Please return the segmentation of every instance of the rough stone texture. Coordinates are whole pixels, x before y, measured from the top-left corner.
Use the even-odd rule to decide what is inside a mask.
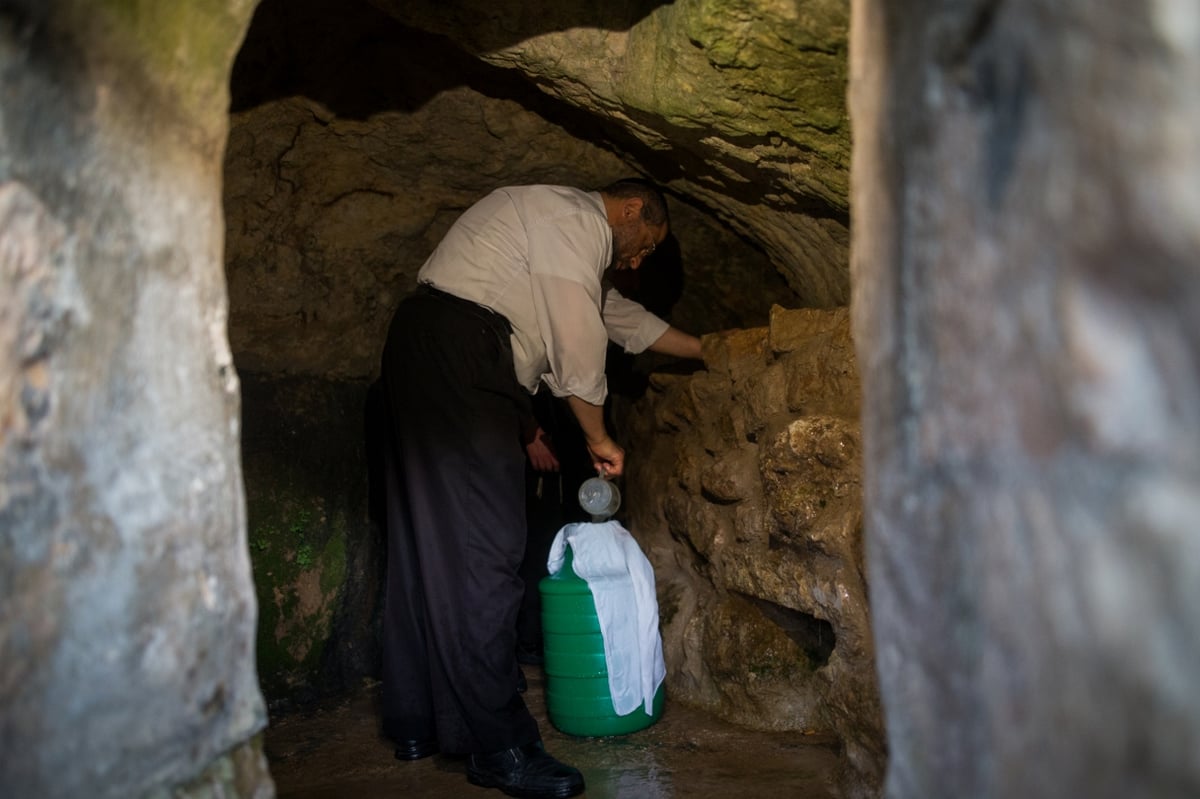
[[[1195,797],[1200,794],[1200,541],[1200,188],[1200,83],[1200,21],[1194,3],[1179,0],[1133,5],[1061,0],[1012,3],[913,2],[896,14],[894,3],[860,0],[854,5],[853,105],[856,134],[854,275],[856,340],[864,370],[868,552],[879,669],[891,754],[885,792],[894,799]]]
[[[848,3],[844,0],[685,0],[666,3],[639,0],[593,5],[487,0],[434,4],[371,0],[411,26],[447,35],[487,62],[526,73],[542,90],[606,121],[607,143],[646,167],[673,190],[710,208],[718,217],[759,244],[807,305],[830,307],[848,302],[848,171],[850,139],[845,103]]]
[[[343,692],[357,685],[362,678],[379,673],[378,608],[382,594],[383,554],[378,496],[369,491],[365,420],[368,392],[362,384],[243,374],[243,467],[246,478],[249,541],[259,605],[258,668],[263,690],[273,710],[304,704],[318,696]]]
[[[255,607],[247,555],[238,443],[238,385],[225,335],[226,301],[221,266],[220,172],[229,68],[251,10],[245,1],[98,3],[8,2],[0,13],[0,347],[0,740],[0,787],[12,797],[134,797],[186,783],[262,728],[266,719],[254,672]],[[252,794],[269,796],[272,784],[259,758]]]
[[[414,114],[385,113],[366,121],[340,120],[308,98],[287,99],[235,115],[226,162],[226,211],[232,221],[226,258],[232,302],[231,341],[240,368],[265,373],[313,374],[333,378],[368,378],[376,374],[388,322],[397,303],[415,286],[416,272],[459,213],[492,188],[512,182],[598,181],[623,170],[612,156],[570,136],[512,102],[488,100],[463,87],[439,95]],[[431,148],[428,130],[470,130],[470,134]],[[512,152],[512,138],[531,144],[523,159]]]
[[[623,414],[631,461],[626,483],[629,528],[655,566],[670,696],[757,729],[831,729],[843,740],[848,763],[843,787],[847,796],[873,796],[881,779],[883,748],[863,564],[859,391],[848,311],[786,310],[775,307],[768,327],[705,336],[705,370],[689,376],[652,375],[650,393]]]

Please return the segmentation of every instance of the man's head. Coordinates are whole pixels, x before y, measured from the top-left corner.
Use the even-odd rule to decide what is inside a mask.
[[[613,258],[612,267],[618,269],[637,269],[641,263],[668,235],[669,223],[665,200],[660,190],[651,182],[635,178],[627,178],[615,182],[601,190],[609,222],[613,235]]]

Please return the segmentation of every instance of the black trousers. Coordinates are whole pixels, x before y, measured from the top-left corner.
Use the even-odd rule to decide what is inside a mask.
[[[518,573],[525,545],[524,467],[521,429],[529,414],[528,396],[515,380],[507,321],[485,308],[436,292],[420,290],[401,304],[389,330],[382,365],[391,446],[386,451],[388,558],[383,640],[383,723],[385,733],[397,740],[436,737],[442,752],[464,754],[496,751],[533,742],[541,736],[517,689],[518,671],[515,655],[516,619],[524,588]]]

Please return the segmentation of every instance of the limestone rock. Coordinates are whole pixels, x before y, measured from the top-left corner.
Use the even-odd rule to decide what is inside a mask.
[[[820,416],[798,418],[764,447],[759,472],[762,476],[766,502],[778,524],[777,544],[781,546],[822,546],[825,532],[838,530],[840,519],[860,513],[861,505],[860,473],[861,465],[858,421]]]
[[[861,448],[853,363],[818,364],[813,372],[846,374],[845,381],[804,380],[805,400],[820,413],[800,414],[788,406],[786,364],[799,352],[817,362],[842,355],[832,341],[850,343],[848,314],[842,311],[773,312],[770,327],[707,335],[703,341],[706,370],[687,377],[655,377],[650,393],[631,409],[629,496],[630,527],[655,566],[661,602],[671,607],[662,617],[669,690],[676,700],[698,704],[740,723],[772,729],[821,729],[836,732],[846,744],[848,769],[843,783],[848,795],[871,796],[881,780],[884,745],[874,668],[862,546]]]

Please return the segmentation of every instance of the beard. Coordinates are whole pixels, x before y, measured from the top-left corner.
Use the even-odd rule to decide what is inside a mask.
[[[607,269],[618,269],[623,268],[618,264],[623,260],[628,260],[633,254],[640,228],[639,224],[630,222],[616,225],[612,229],[612,257]]]

